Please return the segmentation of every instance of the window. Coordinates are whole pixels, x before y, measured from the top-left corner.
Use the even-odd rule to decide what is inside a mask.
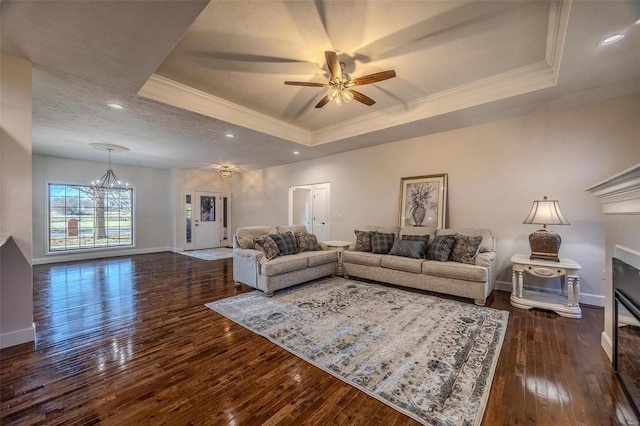
[[[48,184],[48,214],[49,252],[58,252],[112,247],[133,246],[133,189],[114,190],[96,190],[90,186],[55,184]]]

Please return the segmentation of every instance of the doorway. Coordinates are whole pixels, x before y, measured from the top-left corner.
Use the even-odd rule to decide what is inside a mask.
[[[308,231],[316,236],[319,241],[326,241],[330,239],[330,207],[329,203],[330,185],[328,182],[319,184],[292,186],[289,193],[289,224],[302,224],[306,226]]]
[[[227,233],[228,227],[228,214],[229,204],[228,195],[212,191],[187,191],[184,196],[185,206],[185,231],[184,250],[198,250],[221,247],[223,244],[228,245]]]

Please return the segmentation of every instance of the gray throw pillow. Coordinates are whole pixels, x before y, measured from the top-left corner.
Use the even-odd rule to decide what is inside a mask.
[[[420,258],[426,258],[426,252],[428,245],[429,240],[431,236],[430,234],[425,234],[427,235],[404,235],[402,236],[402,240],[415,241],[425,241],[423,253],[422,251]]]
[[[298,246],[300,252],[311,251],[316,251],[320,250],[319,243],[318,245],[317,237],[313,234],[297,232],[295,234]]]
[[[467,236],[459,234],[455,234],[455,243],[452,249],[451,260],[462,263],[471,264],[475,264],[475,258],[483,238],[482,236]]]
[[[381,254],[388,254],[392,247],[396,236],[392,233],[382,233],[375,231],[371,231],[371,241],[372,253]]]
[[[281,255],[288,255],[295,254],[299,252],[296,239],[292,232],[288,230],[288,232],[281,234],[271,234],[269,235],[276,243],[279,249]]]
[[[269,236],[267,235],[262,237],[256,238],[253,240],[255,249],[263,252],[268,261],[280,255],[280,251],[276,242]]]
[[[419,259],[424,257],[425,253],[426,242],[423,240],[413,240],[403,239],[401,240],[395,240],[389,254],[392,255],[407,257]]]
[[[449,258],[452,249],[456,239],[454,235],[443,235],[439,236],[436,236],[432,242],[427,249],[427,253],[426,258],[430,260],[447,261]]]
[[[371,231],[365,231],[355,230],[354,232],[356,236],[355,251],[370,252],[372,251],[371,242]]]

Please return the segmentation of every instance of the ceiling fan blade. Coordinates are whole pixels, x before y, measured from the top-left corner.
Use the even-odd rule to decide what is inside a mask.
[[[286,81],[285,81],[284,84],[289,85],[303,86],[316,87],[328,87],[328,84],[323,83],[309,82]]]
[[[348,89],[353,95],[355,100],[356,100],[366,105],[371,106],[376,103],[375,102],[375,101],[367,96],[359,92],[352,89]]]
[[[351,83],[354,86],[369,84],[374,83],[388,79],[396,76],[395,70],[389,70],[372,74],[354,79]]]
[[[331,75],[331,81],[335,82],[336,81],[342,80],[342,73],[341,68],[336,52],[330,51],[325,51],[326,62]]]
[[[329,97],[330,96],[326,95],[317,103],[319,104],[316,104],[315,108],[321,108],[329,102]]]

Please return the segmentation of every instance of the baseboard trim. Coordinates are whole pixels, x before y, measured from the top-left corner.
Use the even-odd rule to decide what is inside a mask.
[[[599,307],[605,307],[605,297],[602,295],[584,293],[580,292],[580,303]],[[505,291],[511,293],[512,291],[512,282],[496,281],[495,290]],[[555,291],[551,291],[550,289],[530,286],[525,286],[527,289],[532,290],[545,292],[549,293],[560,294],[559,289]]]
[[[36,329],[35,323],[33,323],[31,327],[6,333],[0,335],[0,349],[2,349],[33,341],[35,341]]]
[[[59,255],[53,255],[40,258],[34,258],[32,261],[32,265],[37,265],[44,264],[65,262],[81,260],[87,260],[111,257],[126,256],[133,255],[154,253],[168,251],[175,252],[175,248],[171,247],[154,247],[156,248],[133,249],[98,251],[90,251],[78,253]]]
[[[613,359],[613,353],[612,342],[610,338],[606,333],[604,330],[601,334],[601,346],[610,360],[612,361]]]

